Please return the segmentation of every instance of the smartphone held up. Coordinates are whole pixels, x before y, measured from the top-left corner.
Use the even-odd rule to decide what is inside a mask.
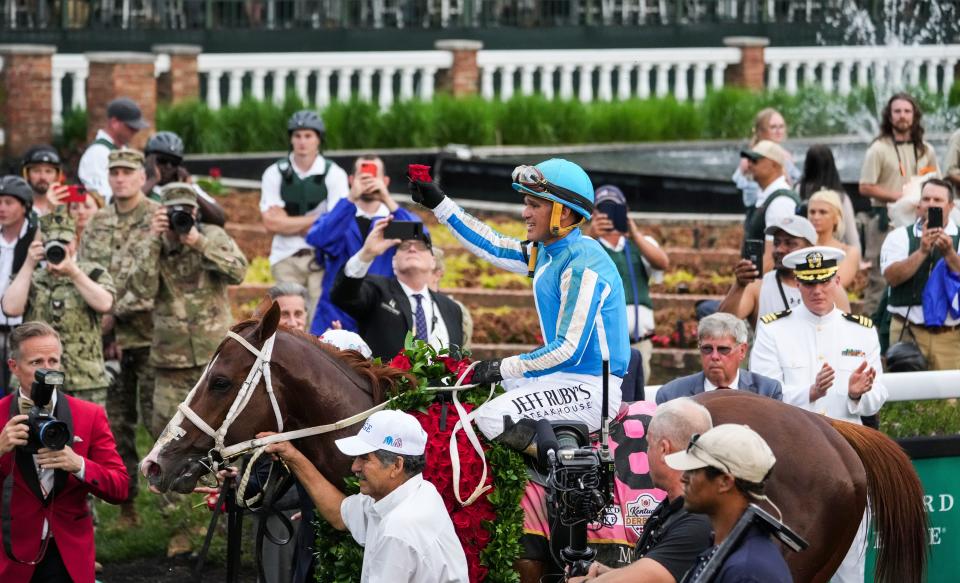
[[[79,203],[86,202],[87,194],[86,188],[82,185],[68,185],[67,188],[68,196],[63,201],[64,204],[75,203],[73,202]]]

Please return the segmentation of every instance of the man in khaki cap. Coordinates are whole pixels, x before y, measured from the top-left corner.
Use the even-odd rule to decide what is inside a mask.
[[[107,205],[91,217],[81,239],[80,258],[105,266],[116,284],[117,300],[111,313],[102,317],[102,331],[106,338],[105,358],[119,360],[121,372],[108,389],[106,408],[119,453],[130,476],[128,499],[121,506],[121,520],[130,526],[138,521],[134,503],[138,491],[137,468],[139,461],[135,440],[135,431],[138,419],[138,402],[144,424],[148,426],[151,420],[154,385],[154,372],[149,360],[153,331],[152,312],[154,303],[152,298],[140,298],[128,291],[128,279],[134,267],[134,246],[150,237],[150,224],[153,213],[160,205],[148,199],[142,192],[145,180],[144,155],[135,149],[124,148],[111,151],[108,157],[109,178],[114,204]]]
[[[685,450],[664,456],[668,467],[683,472],[684,498],[687,511],[709,515],[714,532],[714,546],[703,553],[683,579],[684,583],[695,581],[751,503],[757,501],[769,501],[764,494],[764,485],[776,461],[775,456],[761,436],[745,425],[721,424],[702,434],[694,434]],[[736,546],[725,558],[713,578],[714,582],[751,581],[763,581],[767,583],[791,583],[793,579],[780,551],[767,532],[753,523]]]
[[[150,362],[156,369],[153,418],[149,427],[156,438],[174,414],[179,404],[196,382],[232,323],[230,305],[227,295],[228,285],[242,283],[248,262],[233,239],[220,227],[195,222],[198,213],[197,196],[191,185],[177,182],[165,186],[161,193],[161,206],[154,210],[148,235],[136,244],[135,266],[127,283],[128,291],[141,299],[154,299],[153,328]]]
[[[66,393],[101,405],[105,403],[109,381],[105,371],[99,322],[101,314],[109,312],[114,302],[115,291],[112,278],[101,265],[76,260],[75,224],[63,205],[39,219],[41,236],[30,245],[24,265],[2,297],[2,311],[9,316],[24,315],[24,321],[42,321],[51,325],[60,335],[63,351],[63,370],[66,376]]]
[[[765,240],[764,271],[768,271],[773,266],[773,237],[764,233],[768,226],[777,224],[784,218],[795,214],[799,199],[797,195],[792,189],[785,175],[785,168],[790,155],[778,144],[767,139],[759,142],[750,149],[741,151],[741,157],[748,160],[748,172],[761,188],[754,208],[748,209],[744,227],[744,239]]]

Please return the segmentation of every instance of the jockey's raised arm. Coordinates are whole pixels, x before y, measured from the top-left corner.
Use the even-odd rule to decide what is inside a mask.
[[[592,432],[600,428],[602,361],[610,360],[610,411],[615,412],[620,404],[620,385],[630,358],[622,280],[614,264],[596,241],[583,235],[578,226],[592,215],[594,193],[592,183],[582,168],[566,160],[553,159],[534,166],[519,166],[513,173],[513,188],[524,196],[523,218],[527,229],[527,242],[504,236],[460,208],[433,182],[410,181],[414,201],[428,207],[472,253],[511,272],[528,273],[533,279],[533,291],[545,345],[529,353],[476,364],[474,382],[498,382],[505,379],[530,379],[510,385],[511,391],[487,403],[477,417],[478,426],[489,439],[502,434],[505,414],[527,428],[538,419],[561,419],[584,422]],[[510,442],[523,447],[529,429],[517,429],[525,432],[523,438]]]

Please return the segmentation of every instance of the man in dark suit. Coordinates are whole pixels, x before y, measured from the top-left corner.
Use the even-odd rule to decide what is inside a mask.
[[[779,381],[739,368],[746,356],[748,334],[745,322],[727,313],[718,312],[702,319],[698,328],[698,340],[703,371],[695,374],[675,379],[662,386],[657,392],[655,401],[659,404],[680,397],[688,397],[701,393],[721,389],[737,389],[756,393],[782,401],[782,388]]]
[[[430,291],[429,286],[436,264],[429,236],[425,234],[422,239],[384,239],[384,231],[391,221],[387,218],[379,221],[373,226],[361,249],[350,258],[338,274],[331,293],[332,302],[356,319],[360,334],[370,347],[374,356],[387,361],[403,349],[405,335],[411,331],[415,338],[426,341],[438,349],[463,345],[462,309],[452,300],[439,292]],[[368,268],[377,257],[395,246],[397,250],[393,260],[395,279],[367,274]]]
[[[54,417],[66,424],[70,435],[66,446],[59,450],[41,449],[34,455],[24,449],[28,442],[27,412],[33,405],[31,398],[36,371],[41,368],[60,370],[62,349],[58,333],[44,322],[31,322],[22,325],[11,333],[10,371],[20,380],[20,390],[0,400],[0,478],[3,482],[2,551],[0,555],[0,581],[7,583],[26,583],[32,581],[55,583],[93,583],[95,550],[93,522],[87,498],[89,493],[116,505],[127,498],[129,477],[118,453],[104,409],[99,405],[71,397],[55,388],[49,402]]]

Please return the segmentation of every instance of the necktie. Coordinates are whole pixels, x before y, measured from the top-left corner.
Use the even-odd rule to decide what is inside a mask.
[[[416,300],[417,304],[415,315],[415,338],[421,340],[426,341],[428,340],[426,319],[422,303],[423,298],[422,294],[413,294],[413,296]]]

